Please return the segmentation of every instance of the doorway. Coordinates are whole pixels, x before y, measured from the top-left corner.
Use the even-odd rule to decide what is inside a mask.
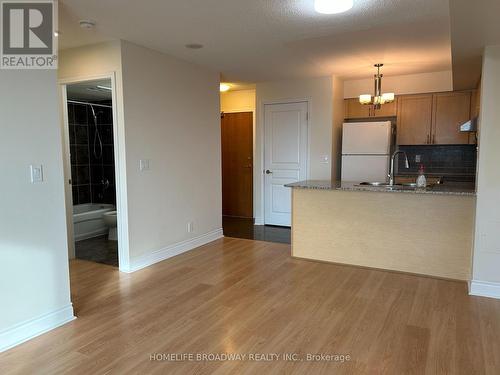
[[[253,112],[226,113],[221,113],[221,136],[222,158],[222,211],[224,217],[235,218],[253,219]]]
[[[291,222],[291,189],[283,185],[307,179],[308,155],[308,101],[298,102],[270,104],[264,104],[264,225],[289,226]]]
[[[115,118],[112,80],[108,78],[64,84],[65,118],[64,125],[67,156],[65,172],[67,179],[67,201],[71,210],[68,214],[68,218],[70,258],[74,258],[106,264],[117,267],[119,263],[118,238],[118,227],[115,156]]]

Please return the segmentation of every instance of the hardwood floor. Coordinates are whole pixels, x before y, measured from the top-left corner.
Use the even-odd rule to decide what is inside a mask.
[[[0,374],[9,374],[310,374],[500,374],[500,301],[468,296],[465,283],[329,264],[311,262],[290,258],[290,245],[226,238],[132,274],[122,274],[114,267],[78,260],[71,264],[72,297],[78,319],[0,355]],[[216,361],[206,362],[149,360],[153,353],[236,353],[249,355],[253,353],[296,353],[301,357],[309,353],[340,354],[351,356],[349,361]]]

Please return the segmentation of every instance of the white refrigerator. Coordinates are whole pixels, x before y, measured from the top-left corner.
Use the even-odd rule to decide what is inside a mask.
[[[370,122],[348,123],[343,123],[342,152],[342,160],[341,177],[342,181],[365,182],[385,182],[388,178],[392,136],[392,126],[390,121],[382,122]]]

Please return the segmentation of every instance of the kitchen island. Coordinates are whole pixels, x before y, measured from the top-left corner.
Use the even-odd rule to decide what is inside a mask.
[[[365,186],[354,183],[323,181],[304,181],[286,185],[292,188],[292,257],[405,272],[459,280],[470,280],[475,200],[474,187],[469,184],[443,184],[424,189],[417,189],[399,186],[393,188]]]

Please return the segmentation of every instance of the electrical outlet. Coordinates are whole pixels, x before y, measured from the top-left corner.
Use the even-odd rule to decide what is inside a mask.
[[[416,163],[420,163],[421,161],[421,155],[415,155],[415,161]]]
[[[187,225],[187,231],[188,233],[192,233],[194,231],[194,227],[193,222],[188,222]]]

